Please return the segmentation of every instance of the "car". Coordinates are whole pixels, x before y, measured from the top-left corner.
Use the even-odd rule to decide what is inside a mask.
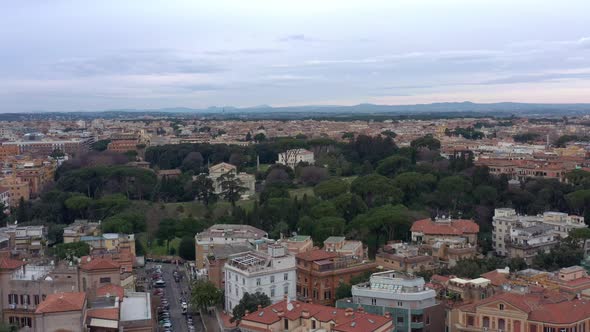
[[[162,288],[166,287],[166,283],[163,279],[159,279],[154,282],[154,287],[158,288]]]
[[[171,328],[172,326],[171,322],[167,322],[161,325],[165,328]]]

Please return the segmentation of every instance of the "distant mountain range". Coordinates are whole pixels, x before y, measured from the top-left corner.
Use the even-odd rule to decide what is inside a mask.
[[[153,109],[116,109],[100,111],[52,112],[7,113],[0,114],[0,120],[29,120],[53,118],[58,119],[83,119],[103,117],[108,118],[135,118],[143,116],[170,117],[191,117],[225,119],[286,119],[323,118],[362,119],[413,118],[468,117],[493,116],[497,117],[518,116],[541,117],[554,117],[590,114],[590,104],[553,104],[504,102],[498,103],[476,103],[468,102],[455,102],[408,105],[389,105],[361,104],[350,106],[324,105],[312,105],[281,107],[274,107],[267,105],[262,105],[251,107],[217,106],[201,109],[180,107]]]

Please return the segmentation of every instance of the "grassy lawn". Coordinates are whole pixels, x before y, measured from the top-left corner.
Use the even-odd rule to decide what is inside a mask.
[[[147,240],[147,233],[141,233],[137,235],[140,242],[145,249],[147,254],[158,255],[169,255],[166,251],[166,246],[165,242],[161,247],[156,239],[152,239],[151,243],[151,247],[148,247]],[[170,248],[175,248],[175,252],[178,253],[178,248],[181,240],[180,238],[176,238],[170,242]]]
[[[301,199],[305,194],[309,197],[313,197],[314,195],[313,188],[311,187],[301,187],[303,188],[299,188],[291,189],[289,190],[289,194],[292,198],[296,197],[299,199]]]

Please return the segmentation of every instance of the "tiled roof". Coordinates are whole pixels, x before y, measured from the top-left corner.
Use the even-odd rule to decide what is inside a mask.
[[[425,234],[442,235],[452,235],[475,234],[479,232],[479,225],[472,220],[458,219],[453,220],[450,222],[439,221],[439,222],[432,221],[431,219],[422,219],[414,222],[411,228],[411,232],[421,232]]]
[[[119,320],[119,308],[97,308],[95,309],[91,309],[87,311],[87,317],[90,318],[95,318],[111,320]]]
[[[71,293],[56,293],[48,295],[45,300],[38,305],[35,313],[53,313],[60,312],[77,311],[83,309],[86,297],[86,293],[82,292],[73,292]]]
[[[8,258],[1,258],[0,261],[0,270],[13,270],[21,267],[26,264],[25,262]]]
[[[368,332],[375,331],[388,324],[392,324],[392,319],[386,317],[368,313],[343,309],[297,301],[291,301],[289,305],[286,299],[280,302],[244,316],[240,325],[250,329],[249,322],[256,324],[260,331],[265,331],[265,328],[259,325],[271,325],[279,321],[284,317],[292,321],[302,319],[313,318],[321,322],[333,322],[335,325],[332,331],[347,332]]]
[[[487,272],[481,275],[481,277],[488,279],[491,281],[492,285],[496,286],[500,286],[508,282],[507,273],[503,273],[496,270],[492,270],[494,271]]]
[[[313,250],[297,254],[297,259],[302,259],[306,261],[316,261],[329,259],[337,257],[337,254],[333,252],[328,252],[324,250],[318,249],[314,250]]]
[[[123,287],[115,285],[110,284],[99,287],[96,291],[96,295],[99,296],[108,296],[106,295],[119,297],[119,300],[122,301],[124,296],[124,291]]]
[[[98,270],[119,269],[121,265],[109,259],[99,258],[91,258],[87,256],[81,259],[80,264],[80,268],[84,270]]]

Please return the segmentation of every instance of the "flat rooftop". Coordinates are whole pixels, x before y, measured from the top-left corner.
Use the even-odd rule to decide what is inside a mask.
[[[149,293],[139,292],[127,292],[121,305],[120,314],[120,321],[128,321],[147,320],[151,319],[151,299]]]

